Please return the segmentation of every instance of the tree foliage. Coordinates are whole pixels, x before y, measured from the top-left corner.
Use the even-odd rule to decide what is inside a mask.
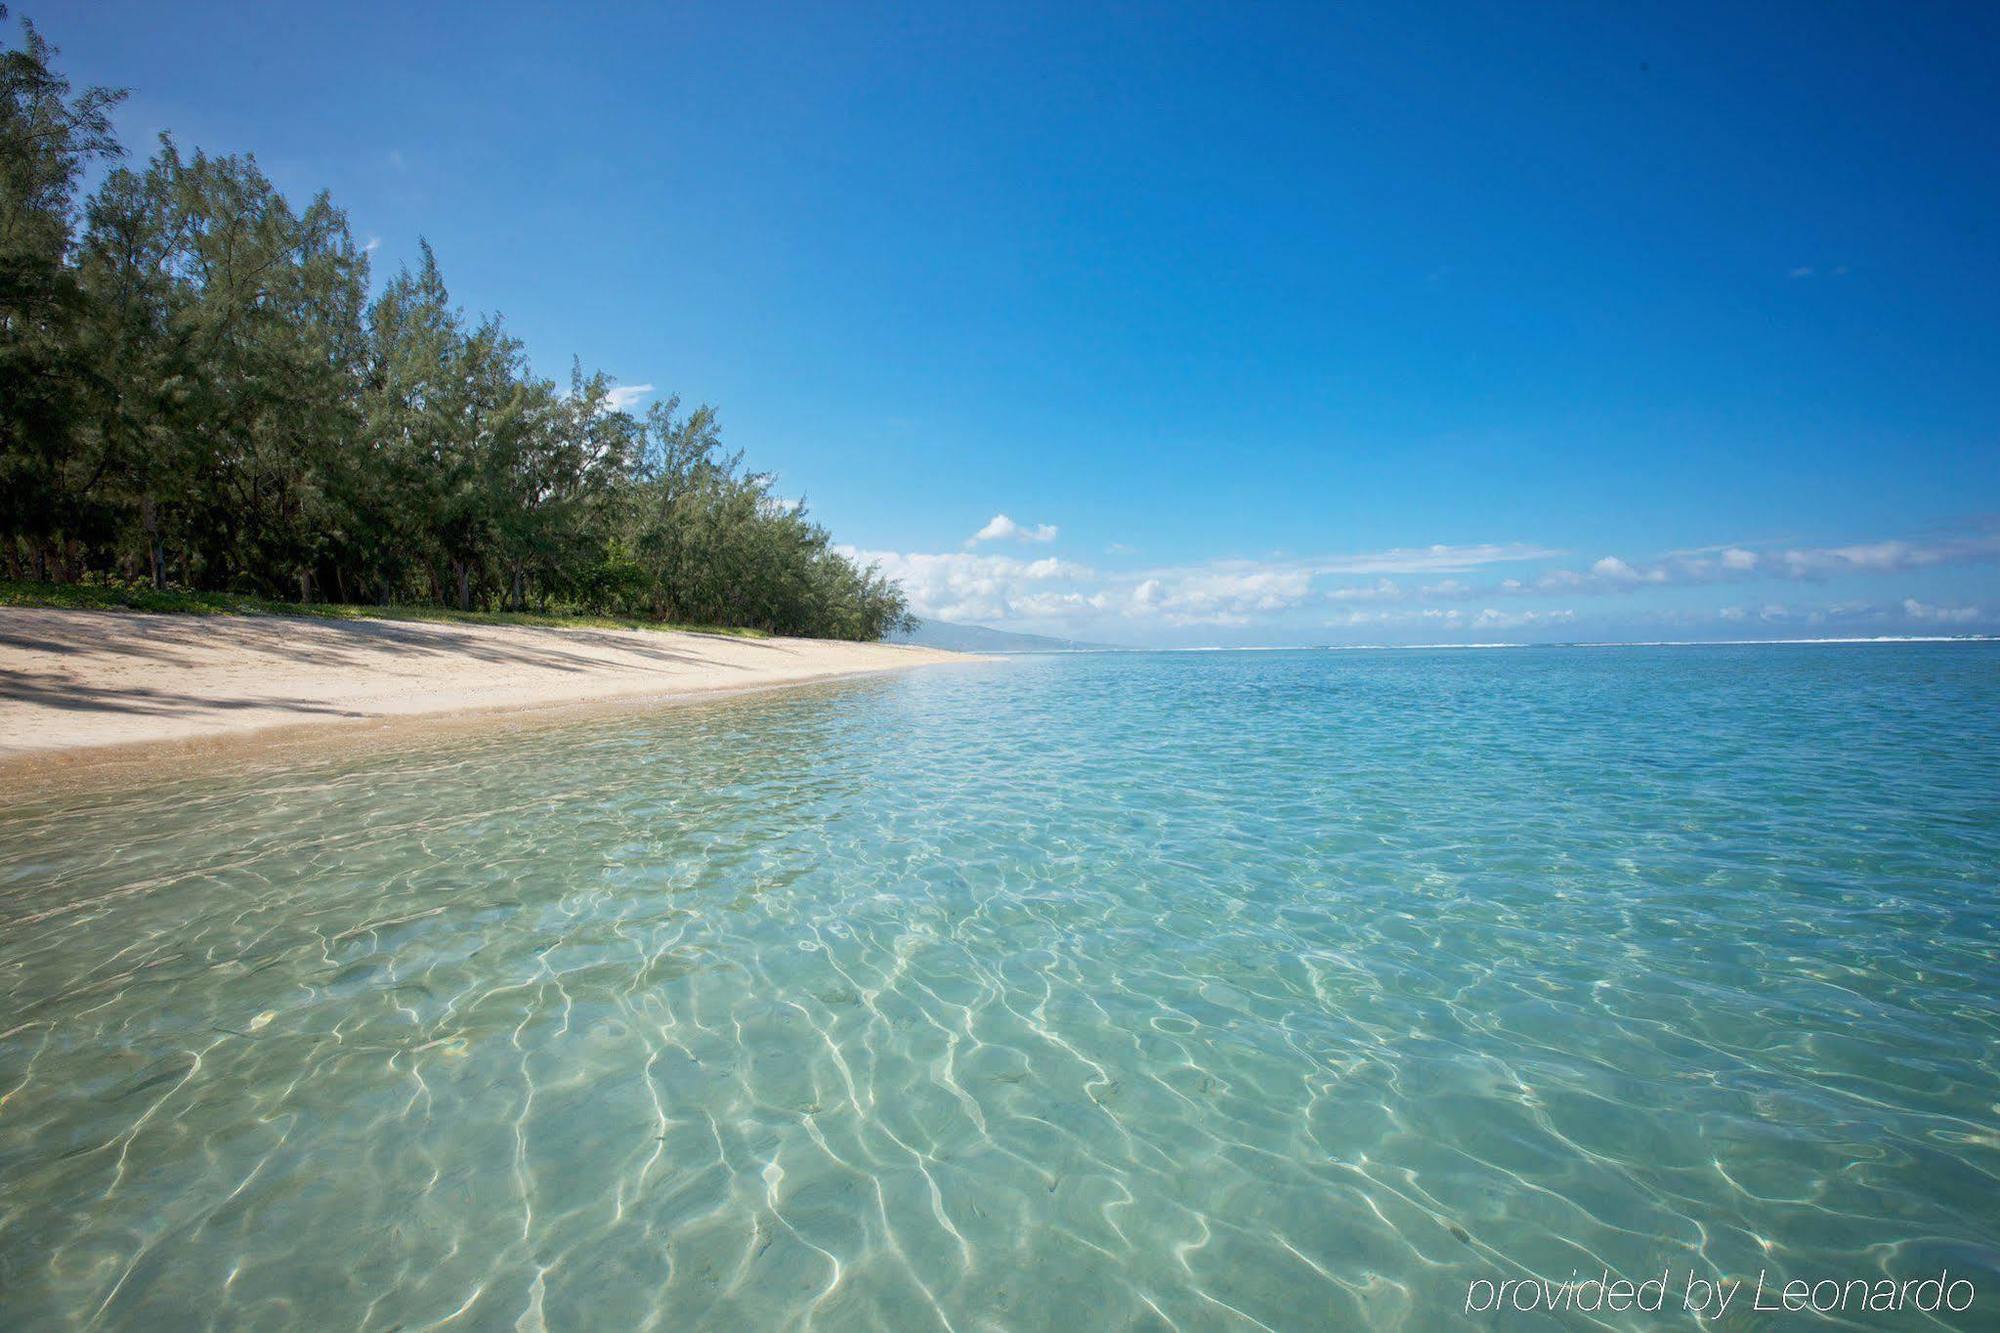
[[[89,163],[122,157],[108,115],[123,93],[95,88],[76,94],[53,66],[56,52],[24,21],[21,44],[0,54],[0,561],[8,575],[66,582],[109,577],[196,590],[335,602],[429,602],[466,609],[568,610],[757,628],[782,633],[869,640],[911,623],[900,588],[832,549],[829,534],[722,446],[715,411],[667,400],[641,419],[614,408],[609,379],[573,366],[565,386],[534,375],[521,345],[496,317],[472,319],[453,303],[431,249],[372,293],[368,255],[354,244],[345,216],[324,194],[295,209],[249,158],[186,154],[167,136],[143,167],[115,166],[81,207],[78,186]]]

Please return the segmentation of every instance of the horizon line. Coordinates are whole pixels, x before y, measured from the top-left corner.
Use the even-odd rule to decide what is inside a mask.
[[[2000,643],[2000,635],[1972,634],[1964,635],[1890,636],[1843,636],[1764,639],[1519,642],[1256,645],[1131,646],[1074,647],[1014,650],[1014,655],[1054,655],[1120,653],[1311,652],[1429,650],[1483,650],[1502,649],[1763,646],[1980,643]],[[1007,654],[1007,649],[985,649],[989,653]]]

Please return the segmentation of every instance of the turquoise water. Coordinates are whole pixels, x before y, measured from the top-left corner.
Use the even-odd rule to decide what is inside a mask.
[[[1970,1277],[1979,1304],[1943,1323],[1993,1327],[2000,1297],[2000,648],[1908,646],[1084,656],[957,666],[727,703],[449,735],[11,803],[0,821],[0,1326],[146,1328],[1315,1328],[1492,1326],[1464,1304],[1476,1279],[1623,1276],[1714,1278]],[[1602,1313],[1567,1322],[1651,1326],[1654,1316]]]

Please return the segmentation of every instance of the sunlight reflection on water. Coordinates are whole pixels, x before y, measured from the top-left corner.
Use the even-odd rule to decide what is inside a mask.
[[[0,820],[0,1320],[11,1327],[236,1325],[461,1326],[872,1327],[1434,1327],[1458,1319],[1469,1279],[1572,1272],[1919,1276],[1947,1266],[2000,1288],[2000,907],[2000,648],[1894,647],[1063,657],[921,672],[781,696],[455,736],[13,803]]]

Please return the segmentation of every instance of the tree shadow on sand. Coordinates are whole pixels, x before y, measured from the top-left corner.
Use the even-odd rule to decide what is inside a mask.
[[[22,620],[0,629],[0,650],[51,654],[110,653],[157,662],[169,670],[184,663],[187,652],[235,648],[249,654],[333,669],[374,667],[403,656],[445,656],[488,665],[574,672],[656,663],[738,671],[748,667],[700,652],[645,640],[653,632],[506,626],[504,637],[466,632],[452,626],[384,620],[345,621],[271,618],[179,618],[143,616],[83,622],[22,612]],[[730,636],[686,634],[695,638],[793,656],[797,651],[785,645]],[[608,650],[637,661],[619,664],[568,649],[573,648]],[[273,635],[273,624],[285,626],[285,632]]]
[[[338,708],[307,699],[277,697],[229,698],[190,695],[143,687],[99,688],[0,668],[0,699],[69,711],[118,712],[157,716],[172,716],[218,709],[271,709],[321,716],[356,718],[368,716],[365,712]]]

